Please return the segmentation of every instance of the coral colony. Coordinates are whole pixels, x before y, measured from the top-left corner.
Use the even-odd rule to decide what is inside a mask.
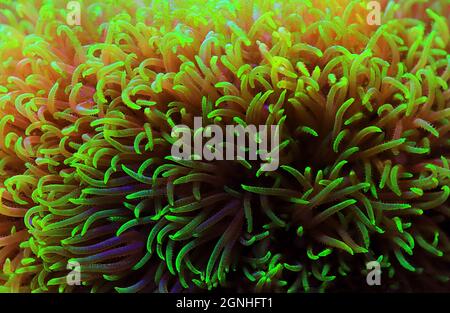
[[[326,292],[367,290],[390,291],[450,291],[450,92],[448,86],[450,79],[449,0],[422,1],[406,0],[377,2],[333,0],[229,0],[93,1],[0,0],[0,292],[177,292],[222,291],[247,292]],[[192,139],[204,136],[193,126],[196,117],[224,132],[229,125],[279,126],[279,141],[276,146],[278,167],[261,171],[262,149],[256,149],[257,158],[178,158],[171,154],[178,137],[171,133],[178,124],[190,128]],[[381,285],[372,287],[365,281],[372,263],[379,264]],[[202,149],[213,153],[218,150],[202,141]],[[248,140],[260,141],[244,132]]]

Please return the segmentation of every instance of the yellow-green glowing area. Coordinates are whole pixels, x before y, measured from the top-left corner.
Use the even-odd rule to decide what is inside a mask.
[[[322,0],[159,0],[124,1],[0,0],[0,292],[283,292],[392,291],[450,291],[450,57],[449,0],[366,1]],[[279,167],[272,171],[259,171],[259,160],[180,160],[171,155],[174,139],[171,132],[176,125],[185,125],[194,132],[194,117],[202,117],[204,123],[224,128],[228,125],[279,125]],[[381,286],[367,284],[368,263],[376,261],[381,271]]]

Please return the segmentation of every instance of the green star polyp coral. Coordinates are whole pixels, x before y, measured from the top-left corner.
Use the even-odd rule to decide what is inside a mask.
[[[0,1],[0,292],[171,292],[211,290],[292,292],[372,290],[366,283],[366,262],[379,261],[382,272],[380,291],[450,291],[450,209],[449,204],[450,184],[450,68],[449,1],[381,1],[381,25],[368,25],[366,1],[223,0],[125,1],[80,1],[80,25],[68,25],[66,1]],[[280,125],[280,167],[275,171],[260,173],[258,161],[244,160],[225,161],[177,160],[171,156],[172,128],[180,123],[192,127],[196,115],[214,125]],[[80,263],[81,285],[72,285],[67,282],[68,263]]]

